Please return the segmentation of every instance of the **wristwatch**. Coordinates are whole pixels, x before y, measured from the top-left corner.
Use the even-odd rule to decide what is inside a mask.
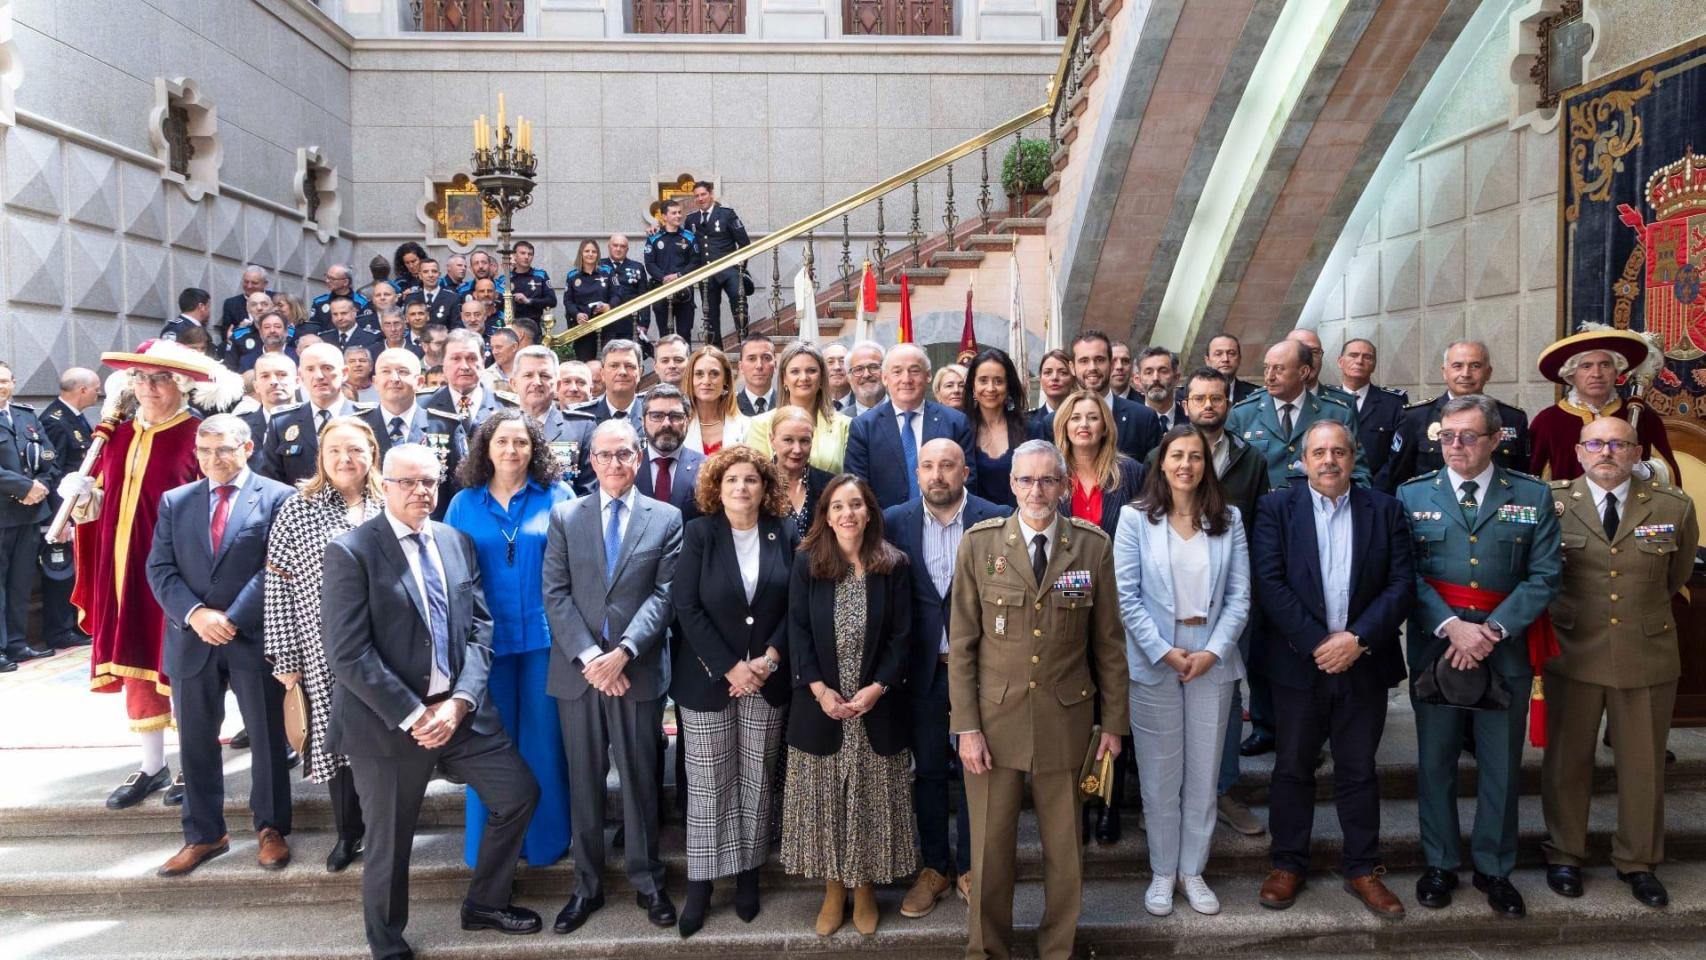
[[[1359,650],[1359,655],[1367,655],[1371,650],[1360,635],[1351,634]]]
[[[762,658],[767,672],[772,674],[779,670],[780,665],[778,661],[767,654]]]

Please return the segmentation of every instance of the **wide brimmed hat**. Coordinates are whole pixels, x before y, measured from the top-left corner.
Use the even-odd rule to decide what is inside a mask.
[[[1614,353],[1624,358],[1627,362],[1624,372],[1638,368],[1647,360],[1650,352],[1647,340],[1638,332],[1609,328],[1585,330],[1557,341],[1543,350],[1537,361],[1538,371],[1548,380],[1567,385],[1561,372],[1565,364],[1572,358],[1588,352],[1603,351]]]
[[[225,368],[211,357],[170,340],[152,339],[141,343],[134,352],[112,351],[101,353],[101,363],[118,370],[146,370],[178,374],[198,383],[212,383]]]

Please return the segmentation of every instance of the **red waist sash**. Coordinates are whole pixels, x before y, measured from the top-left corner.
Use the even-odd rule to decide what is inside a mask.
[[[1543,613],[1529,625],[1525,635],[1529,662],[1534,674],[1530,693],[1529,736],[1531,745],[1544,748],[1546,744],[1546,703],[1543,690],[1542,671],[1546,661],[1560,653],[1560,647],[1549,612]],[[1447,606],[1492,612],[1509,594],[1429,578],[1425,581],[1433,587]]]

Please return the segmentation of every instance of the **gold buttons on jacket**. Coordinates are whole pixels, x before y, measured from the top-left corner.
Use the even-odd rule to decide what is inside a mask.
[[[1612,578],[1615,578],[1619,575],[1617,570],[1610,570],[1607,575]]]
[[[1033,630],[1033,636],[1038,638],[1042,637],[1043,634],[1040,628]]]
[[[1031,662],[1034,664],[1040,663],[1040,656],[1033,655],[1031,658]]]
[[[1474,566],[1478,565],[1478,559],[1472,557],[1469,561],[1470,565]]]
[[[1617,547],[1611,547],[1609,552],[1613,555],[1617,555],[1619,551]]]
[[[1034,603],[1034,609],[1039,612],[1042,608],[1042,604],[1040,600]]]
[[[1470,543],[1477,543],[1479,538],[1475,535],[1470,535],[1469,540]]]
[[[1610,618],[1610,624],[1614,626],[1619,624],[1619,619],[1615,617]]]
[[[1037,681],[1029,681],[1029,687],[1034,689],[1038,686]]]
[[[1478,582],[1472,580],[1469,585],[1471,589],[1478,589]]]
[[[1619,600],[1619,595],[1614,593],[1610,595],[1609,599],[1614,602]]]

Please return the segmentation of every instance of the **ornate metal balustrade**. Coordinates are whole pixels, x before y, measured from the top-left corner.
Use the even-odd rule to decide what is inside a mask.
[[[843,34],[850,36],[951,36],[957,33],[952,0],[842,0]]]
[[[742,35],[746,33],[745,0],[633,0],[631,32],[641,34]]]
[[[524,0],[409,0],[412,30],[423,32],[452,33],[495,33],[518,32],[523,30]]]

